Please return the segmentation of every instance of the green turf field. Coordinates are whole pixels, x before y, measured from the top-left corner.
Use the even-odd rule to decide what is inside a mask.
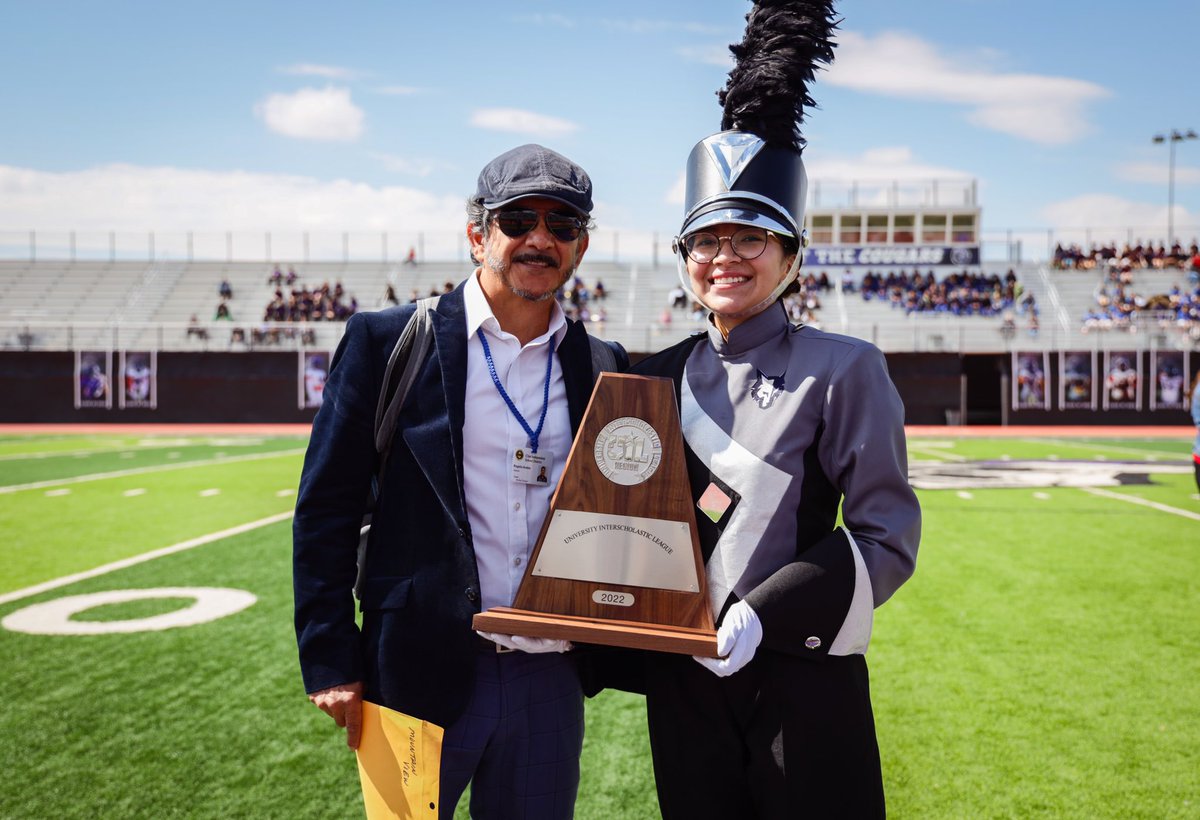
[[[926,520],[916,576],[878,614],[869,660],[891,817],[901,818],[1200,818],[1200,508],[1188,461],[1189,439],[1063,439],[1049,430],[1043,439],[911,439],[913,475],[947,488],[919,490]],[[354,761],[330,721],[307,703],[300,684],[291,625],[290,519],[305,440],[297,438],[29,436],[0,438],[0,619],[34,604],[100,591],[170,587],[215,587],[249,591],[258,600],[246,609],[200,625],[124,635],[35,635],[0,629],[0,666],[7,701],[0,711],[0,818],[334,818],[362,816]],[[657,817],[641,702],[623,693],[605,693],[590,702],[578,818]],[[187,598],[158,598],[95,607],[72,619],[109,622],[163,615],[191,603]],[[196,545],[30,595],[20,591],[163,548]],[[979,470],[1020,486],[997,490]],[[275,518],[235,534],[212,535]]]

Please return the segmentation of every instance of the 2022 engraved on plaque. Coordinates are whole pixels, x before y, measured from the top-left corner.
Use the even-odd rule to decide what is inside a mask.
[[[708,601],[673,384],[670,379],[603,373],[597,382],[513,607],[497,607],[476,615],[473,626],[478,630],[716,657],[715,631]]]

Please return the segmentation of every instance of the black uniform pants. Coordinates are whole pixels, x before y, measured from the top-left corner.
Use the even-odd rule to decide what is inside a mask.
[[[664,818],[877,818],[885,815],[881,768],[870,701],[867,665],[863,656],[833,657],[812,661],[762,649],[750,664],[729,678],[719,678],[687,656],[660,655],[648,660],[647,705],[651,745],[660,807]]]

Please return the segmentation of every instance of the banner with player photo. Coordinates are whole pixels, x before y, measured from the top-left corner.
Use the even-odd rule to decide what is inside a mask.
[[[1096,355],[1094,351],[1066,351],[1060,354],[1059,409],[1080,409],[1097,410],[1097,399],[1095,375],[1096,369]]]
[[[330,355],[326,352],[298,351],[298,358],[299,375],[298,382],[298,405],[300,409],[319,408],[322,404],[324,388],[329,369]]]
[[[1049,410],[1048,388],[1049,356],[1048,352],[1021,352],[1013,351],[1012,410]]]
[[[1131,409],[1142,410],[1141,372],[1141,358],[1138,351],[1105,351],[1103,402],[1103,409]]]
[[[1189,351],[1163,351],[1153,350],[1151,356],[1151,370],[1154,375],[1154,383],[1150,395],[1150,410],[1190,409],[1187,375],[1189,371]]]
[[[75,358],[74,381],[74,408],[99,408],[112,409],[112,388],[110,375],[112,371],[112,355],[110,350],[76,351]]]
[[[120,358],[120,382],[122,386],[119,403],[120,409],[133,408],[144,408],[155,409],[157,405],[157,380],[156,351],[122,351]]]

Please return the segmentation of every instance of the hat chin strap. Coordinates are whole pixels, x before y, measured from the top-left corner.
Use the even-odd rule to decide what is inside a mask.
[[[716,315],[734,319],[742,319],[758,314],[778,300],[783,292],[791,283],[797,279],[803,259],[803,246],[795,255],[792,263],[788,271],[768,297],[750,308],[734,313],[721,313]],[[677,255],[677,268],[681,285],[688,296],[708,309],[710,313],[717,313],[692,290],[690,276],[687,269],[686,254],[681,250]]]

